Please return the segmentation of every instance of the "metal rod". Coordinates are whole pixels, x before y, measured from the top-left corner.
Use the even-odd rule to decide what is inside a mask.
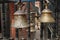
[[[2,16],[2,38],[4,38],[4,29],[3,26],[4,28],[3,24],[4,26],[3,21],[4,23],[3,18],[3,14],[1,14]],[[4,7],[4,2],[2,5],[2,13],[6,12],[3,10],[5,10]]]
[[[20,39],[20,29],[18,27],[18,40]]]
[[[48,38],[48,33],[47,26],[46,25],[48,24],[46,24],[44,25],[43,34],[43,40],[47,40]]]
[[[28,32],[28,40],[30,40],[30,2],[28,2],[28,25],[29,23]]]
[[[51,40],[53,40],[53,33],[51,33]]]
[[[2,3],[1,6],[1,27],[2,37],[3,39],[3,19],[2,8]]]

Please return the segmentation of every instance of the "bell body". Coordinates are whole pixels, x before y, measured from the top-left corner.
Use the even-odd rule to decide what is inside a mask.
[[[40,21],[43,22],[55,22],[54,18],[53,17],[51,14],[52,12],[48,9],[44,9],[42,12]]]
[[[15,11],[14,18],[14,22],[13,26],[16,28],[24,28],[28,27],[28,25],[27,14],[26,15],[23,11],[19,10],[16,12]]]
[[[15,20],[14,27],[19,28],[23,28],[28,27],[28,23],[26,17],[27,16],[16,16]]]

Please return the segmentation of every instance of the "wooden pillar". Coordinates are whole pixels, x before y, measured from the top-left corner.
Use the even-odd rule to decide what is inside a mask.
[[[14,15],[13,17],[14,11],[14,3],[12,2],[10,3],[9,4],[10,16],[11,25],[14,23]],[[11,26],[10,28],[10,37],[14,39],[16,38],[16,29],[15,28]]]

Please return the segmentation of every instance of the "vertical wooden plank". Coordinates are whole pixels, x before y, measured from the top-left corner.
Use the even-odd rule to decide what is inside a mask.
[[[10,16],[11,24],[15,23],[14,22],[14,15],[13,17],[14,11],[14,3],[13,2],[9,3],[9,4]],[[14,40],[16,37],[16,29],[15,28],[11,26],[10,31],[10,38],[11,36]]]

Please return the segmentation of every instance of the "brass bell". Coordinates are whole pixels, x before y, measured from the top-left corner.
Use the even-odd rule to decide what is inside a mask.
[[[32,22],[30,25],[30,32],[35,32],[36,31],[35,28],[34,24]]]
[[[40,21],[43,22],[55,22],[55,21],[51,14],[53,12],[48,9],[48,3],[47,5],[46,3],[45,8],[42,12]]]
[[[30,26],[30,32],[35,32],[35,29],[33,25],[31,28]]]
[[[25,13],[21,10],[19,10],[15,12],[14,15],[14,22],[13,26],[16,28],[24,28],[28,27],[28,22],[27,17],[27,13]]]
[[[35,11],[34,10],[30,10],[30,15],[31,13],[30,18],[30,32],[35,32],[36,31],[35,28],[35,22],[34,24],[35,20]]]

